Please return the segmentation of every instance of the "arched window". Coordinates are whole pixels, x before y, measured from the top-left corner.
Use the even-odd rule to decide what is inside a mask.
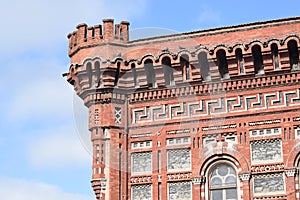
[[[155,74],[153,66],[153,61],[149,59],[147,59],[144,64],[145,70],[146,71],[147,81],[148,87],[156,87],[156,81]]]
[[[273,63],[274,69],[278,69],[280,68],[279,65],[278,48],[277,44],[273,43],[271,46],[271,50],[273,59]]]
[[[243,56],[242,51],[239,47],[237,50],[236,48],[235,54],[236,56],[236,60],[239,71],[240,74],[244,74],[244,67]]]
[[[219,71],[221,78],[226,79],[228,79],[229,78],[228,65],[226,57],[226,52],[222,49],[220,50],[218,50],[216,56],[217,54],[217,62],[219,70]]]
[[[102,84],[101,73],[100,69],[100,65],[99,61],[96,61],[95,64],[95,68],[97,79],[96,83],[96,87],[100,87]]]
[[[165,84],[168,85],[174,85],[174,81],[173,70],[171,66],[171,61],[169,57],[164,57],[162,60],[163,68],[165,79]]]
[[[254,62],[254,68],[255,74],[260,75],[264,74],[263,57],[262,59],[261,47],[258,45],[254,45],[252,48],[252,54]]]
[[[180,65],[182,70],[182,74],[185,80],[190,80],[190,72],[191,74],[189,59],[187,55],[182,55],[180,58]]]
[[[120,72],[120,67],[121,63],[119,62],[118,61],[117,66],[115,77],[114,86],[117,86],[118,84]]]
[[[299,60],[299,55],[297,43],[295,40],[291,40],[288,42],[288,46],[289,56],[291,69],[295,69],[298,68]]]
[[[131,66],[134,82],[134,87],[138,87],[138,79],[136,70],[134,62],[133,64],[132,62]]]
[[[211,80],[210,79],[210,72],[208,60],[207,58],[207,54],[205,52],[201,52],[201,54],[200,52],[198,56],[198,60],[200,67],[200,71],[201,75],[205,81]]]
[[[209,199],[212,200],[236,200],[237,198],[237,178],[235,169],[233,167],[226,163],[219,163],[212,168],[209,174]]]
[[[94,86],[92,72],[92,65],[89,61],[86,66],[87,76],[89,85],[89,89],[90,88]]]

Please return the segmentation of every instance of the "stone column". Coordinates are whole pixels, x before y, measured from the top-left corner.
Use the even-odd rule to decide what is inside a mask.
[[[244,199],[251,199],[250,184],[251,173],[249,172],[243,172],[245,173],[241,173],[239,174],[240,182],[240,187],[241,195],[240,193],[241,197],[239,198]],[[239,190],[239,188],[236,189]]]

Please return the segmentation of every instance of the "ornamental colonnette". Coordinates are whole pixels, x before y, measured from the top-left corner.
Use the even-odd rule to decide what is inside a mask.
[[[300,199],[299,179],[300,153],[300,69],[299,65],[300,33],[300,17],[289,18],[197,31],[133,40],[129,40],[129,23],[124,21],[116,25],[112,19],[105,19],[102,24],[90,27],[85,24],[78,25],[76,30],[68,35],[70,64],[69,71],[63,74],[87,107],[89,116],[88,126],[93,146],[92,178],[91,183],[97,199],[108,200],[165,200],[278,199],[293,200]]]

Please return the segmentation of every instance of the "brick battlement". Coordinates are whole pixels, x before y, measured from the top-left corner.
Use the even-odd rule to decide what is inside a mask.
[[[120,22],[120,24],[114,24],[114,20],[112,19],[104,19],[103,21],[103,25],[88,26],[87,24],[79,24],[77,27],[77,31],[71,32],[73,33],[68,34],[69,44],[69,56],[73,54],[75,52],[80,48],[85,47],[92,46],[97,44],[98,45],[102,43],[112,42],[117,43],[124,43],[128,41],[129,39],[129,22],[125,21]]]

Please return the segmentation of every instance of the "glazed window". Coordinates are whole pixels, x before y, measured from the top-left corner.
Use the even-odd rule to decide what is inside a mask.
[[[210,200],[236,200],[237,198],[237,181],[236,172],[233,167],[225,163],[221,163],[213,167],[209,175],[209,180]]]
[[[222,50],[218,50],[216,56],[217,54],[217,63],[220,75],[222,79],[228,79],[229,77],[228,65],[226,57],[226,53],[225,51],[221,49]]]

